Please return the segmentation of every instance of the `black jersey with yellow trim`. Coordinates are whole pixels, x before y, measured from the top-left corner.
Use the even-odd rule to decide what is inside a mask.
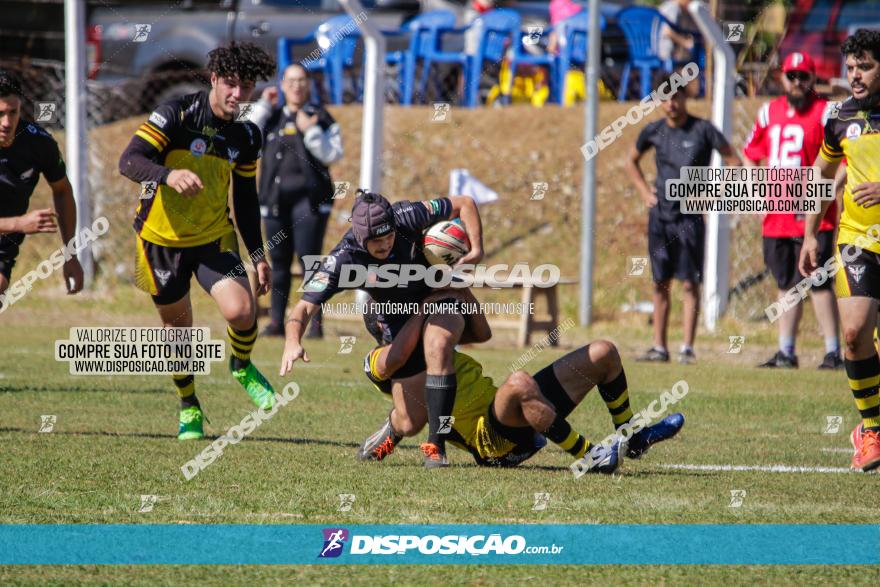
[[[156,150],[152,160],[170,169],[186,169],[196,173],[204,187],[196,196],[183,196],[168,185],[151,186],[143,191],[134,223],[135,229],[144,240],[160,245],[172,247],[191,247],[208,243],[235,231],[229,215],[228,196],[232,172],[243,178],[255,178],[258,159],[261,155],[262,137],[258,127],[250,122],[228,121],[215,116],[211,108],[207,90],[179,98],[160,105],[136,131],[135,136],[150,144]]]
[[[861,110],[853,99],[849,98],[842,102],[831,103],[826,112],[827,118],[820,155],[825,161],[833,163],[846,159],[847,175],[837,242],[841,244],[858,244],[876,253],[880,253],[880,242],[863,238],[869,228],[880,222],[880,206],[862,207],[853,201],[853,191],[856,186],[868,182],[880,182],[880,108]]]

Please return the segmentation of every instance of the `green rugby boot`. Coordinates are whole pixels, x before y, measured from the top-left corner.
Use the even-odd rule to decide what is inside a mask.
[[[203,425],[204,416],[201,410],[198,406],[191,406],[180,411],[179,420],[179,425],[178,440],[198,440],[204,438]]]
[[[232,370],[232,363],[230,360],[230,369],[234,378],[243,386],[256,406],[262,409],[271,409],[275,404],[274,390],[268,381],[250,361],[244,369]]]

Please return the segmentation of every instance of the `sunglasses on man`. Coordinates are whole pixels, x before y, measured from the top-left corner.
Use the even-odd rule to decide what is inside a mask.
[[[803,82],[809,81],[811,77],[809,73],[800,71],[790,71],[785,74],[788,80],[794,82],[795,80],[799,80]]]

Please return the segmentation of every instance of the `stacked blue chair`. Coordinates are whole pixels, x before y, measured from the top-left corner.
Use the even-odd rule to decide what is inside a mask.
[[[556,27],[559,48],[556,85],[561,102],[562,98],[565,94],[567,74],[571,66],[575,65],[583,68],[587,62],[589,31],[589,14],[585,9],[558,23]],[[606,19],[600,14],[600,30],[604,31],[606,27]]]
[[[455,29],[451,31],[440,31],[441,43],[444,32],[453,32],[459,34],[467,30],[474,29],[478,35],[477,51],[473,54],[443,51],[439,46],[435,49],[430,48],[422,57],[423,67],[419,87],[421,94],[425,93],[431,68],[434,63],[451,63],[460,65],[465,83],[464,104],[469,107],[477,107],[479,100],[479,85],[484,63],[500,63],[504,56],[508,46],[520,42],[520,17],[517,12],[507,9],[496,9],[481,15],[466,29]]]
[[[518,67],[523,66],[542,66],[548,68],[548,76],[550,91],[549,102],[560,103],[562,94],[559,82],[560,77],[558,72],[559,62],[556,56],[542,50],[541,54],[531,54],[525,48],[525,39],[530,38],[531,44],[546,47],[546,42],[541,43],[549,36],[553,28],[541,31],[539,40],[531,36],[516,35],[513,47],[513,51],[510,61],[510,81],[512,86]],[[501,89],[505,102],[509,102],[511,87]]]
[[[400,69],[401,87],[401,104],[411,106],[415,84],[415,73],[418,62],[423,62],[425,55],[440,51],[440,36],[443,32],[455,29],[456,16],[451,12],[446,10],[436,10],[423,13],[404,24],[400,32],[394,32],[389,34],[399,34],[404,33],[410,36],[408,50],[389,52],[386,56],[386,63],[392,65],[398,65]]]
[[[651,93],[653,72],[658,69],[665,68],[665,64],[659,57],[657,53],[663,24],[667,22],[656,9],[638,6],[623,8],[617,15],[617,22],[623,32],[627,42],[629,52],[629,56],[623,67],[618,95],[618,102],[626,99],[630,75],[632,68],[637,68],[640,73],[640,98]]]
[[[301,63],[310,72],[321,72],[328,87],[328,93],[331,104],[341,104],[343,99],[344,79],[345,69],[353,69],[355,49],[361,33],[357,25],[347,14],[331,18],[320,25],[308,36],[300,39],[278,38],[278,60],[279,68],[282,72],[291,62],[291,49],[297,45],[310,45],[317,43],[321,54],[311,55]]]
[[[617,21],[626,38],[629,50],[629,57],[623,68],[618,96],[618,101],[624,101],[626,97],[630,73],[634,67],[640,70],[640,98],[650,94],[652,87],[652,78],[654,70],[661,69],[669,71],[681,63],[671,59],[661,60],[658,51],[664,24],[679,32],[691,34],[694,38],[694,58],[702,70],[705,59],[705,53],[700,35],[695,31],[685,31],[672,24],[655,9],[638,6],[622,9],[617,16]]]

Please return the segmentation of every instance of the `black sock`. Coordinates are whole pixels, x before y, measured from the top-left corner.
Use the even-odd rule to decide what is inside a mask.
[[[441,418],[451,417],[454,405],[457,383],[456,375],[453,373],[445,375],[427,375],[425,388],[429,427],[428,442],[437,445],[443,452],[445,448],[445,442],[447,430],[440,434]]]
[[[257,326],[256,320],[252,327],[246,330],[242,331],[234,329],[230,326],[227,326],[227,333],[232,351],[231,368],[235,371],[246,368],[250,363],[250,354],[255,344],[257,336]]]
[[[564,450],[576,458],[581,458],[592,446],[590,442],[583,436],[574,430],[564,417],[557,416],[549,428],[544,433],[545,436]]]
[[[195,393],[194,380],[194,375],[190,374],[186,375],[178,374],[174,374],[173,378],[180,400],[181,409],[185,409],[193,406],[200,407],[198,399]]]
[[[620,373],[612,382],[598,384],[598,390],[610,413],[615,429],[630,421],[634,416],[629,401],[627,382],[624,370],[622,368]]]

